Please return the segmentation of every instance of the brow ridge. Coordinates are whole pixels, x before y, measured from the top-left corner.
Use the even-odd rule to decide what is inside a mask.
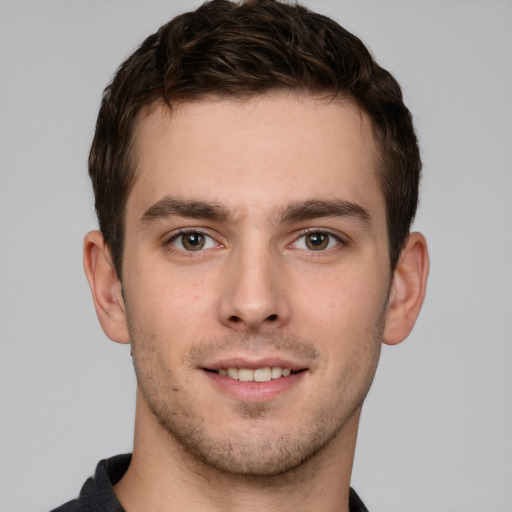
[[[231,220],[231,215],[228,209],[218,203],[195,200],[187,200],[166,196],[155,203],[144,212],[140,219],[141,224],[146,225],[158,220],[175,215],[179,216],[199,219],[199,218],[225,222]]]
[[[366,224],[371,224],[371,217],[367,210],[358,204],[343,199],[310,199],[310,200],[295,202],[277,211],[275,218],[276,223],[287,223],[325,217],[353,217]],[[179,216],[198,219],[205,219],[222,222],[228,222],[233,220],[233,214],[224,206],[216,202],[182,199],[169,196],[165,196],[150,207],[144,212],[140,219],[141,225],[148,225],[160,219],[166,218],[174,215]]]
[[[324,217],[354,217],[366,224],[371,224],[371,217],[368,211],[360,205],[346,200],[338,199],[331,199],[325,200],[312,199],[304,201],[293,203],[280,211],[277,219],[282,222],[291,222]]]

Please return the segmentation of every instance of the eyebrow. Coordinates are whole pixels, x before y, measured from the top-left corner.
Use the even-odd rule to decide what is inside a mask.
[[[371,224],[371,217],[367,210],[358,204],[339,199],[325,200],[312,199],[293,203],[279,210],[274,218],[277,223],[287,223],[325,217],[353,217],[367,225]],[[178,216],[199,219],[206,219],[221,222],[233,222],[233,216],[229,210],[220,203],[180,199],[166,196],[155,203],[144,212],[140,219],[141,225],[148,225],[156,221],[172,216]]]
[[[353,217],[367,225],[371,225],[371,217],[368,211],[360,205],[344,200],[337,199],[329,200],[313,200],[315,199],[293,203],[279,212],[278,219],[282,222],[291,222],[324,217]]]
[[[146,225],[158,220],[175,215],[185,217],[201,219],[206,219],[223,222],[231,221],[231,215],[229,211],[220,204],[193,200],[183,200],[166,196],[154,204],[145,211],[140,219],[141,224]]]

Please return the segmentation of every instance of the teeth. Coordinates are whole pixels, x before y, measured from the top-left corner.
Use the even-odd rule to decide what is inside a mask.
[[[250,369],[246,369],[240,368],[238,371],[238,380],[245,382],[253,381],[254,379],[254,371]]]
[[[259,382],[266,382],[272,380],[271,369],[268,367],[265,368],[262,368],[254,370],[253,375],[254,381]]]
[[[278,367],[273,367],[271,370],[271,375],[272,379],[276,379],[281,377],[283,373],[283,372],[282,368]]]
[[[267,367],[255,369],[256,370],[251,369],[230,367],[226,369],[223,368],[218,371],[219,375],[227,376],[235,380],[239,380],[245,382],[249,382],[253,381],[258,382],[267,382],[273,379],[289,376],[291,373],[291,369],[278,367]]]
[[[238,380],[238,373],[239,373],[237,368],[228,368],[227,371],[228,376],[233,379]]]

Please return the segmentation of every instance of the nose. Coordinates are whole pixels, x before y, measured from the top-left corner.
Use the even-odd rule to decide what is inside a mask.
[[[270,249],[260,250],[245,250],[240,249],[232,254],[227,263],[226,271],[222,279],[222,292],[219,304],[220,323],[232,329],[254,333],[261,333],[284,326],[290,321],[290,305],[287,299],[284,268],[278,254],[273,255]]]

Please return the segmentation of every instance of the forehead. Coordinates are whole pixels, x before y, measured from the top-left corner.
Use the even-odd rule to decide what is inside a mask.
[[[166,195],[219,202],[242,212],[251,207],[258,209],[277,208],[291,202],[317,198],[340,198],[364,204],[367,208],[384,202],[378,185],[376,149],[370,121],[362,111],[347,99],[329,100],[291,93],[277,93],[246,99],[228,99],[210,98],[178,105],[171,110],[162,104],[151,105],[139,118],[134,140],[137,159],[136,181],[128,200],[128,209],[144,210]]]

